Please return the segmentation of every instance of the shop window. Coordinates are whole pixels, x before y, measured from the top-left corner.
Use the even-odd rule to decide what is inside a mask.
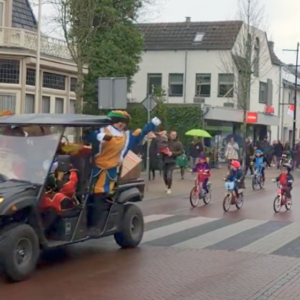
[[[65,86],[66,76],[58,74],[45,72],[43,74],[43,87],[46,88],[61,90],[65,90]]]
[[[233,97],[234,87],[234,75],[232,74],[219,74],[219,89],[218,96],[221,97],[226,97],[231,98]]]
[[[76,100],[72,99],[70,99],[70,114],[75,114],[75,110]]]
[[[26,85],[33,86],[35,86],[35,69],[27,69],[26,76]]]
[[[55,98],[55,113],[58,114],[63,114],[64,112],[64,99],[62,98]]]
[[[183,95],[183,81],[184,75],[182,74],[169,74],[169,96],[172,97],[182,97]]]
[[[49,96],[43,96],[42,99],[42,113],[50,113],[50,106],[51,100]]]
[[[196,74],[196,91],[195,96],[198,97],[210,97],[211,83],[211,75],[209,74]]]
[[[34,113],[35,111],[35,95],[31,94],[26,94],[25,103],[25,113]]]
[[[20,61],[18,60],[0,59],[0,83],[19,84],[20,66]]]
[[[16,112],[16,95],[14,94],[0,94],[0,110],[8,110],[14,112]]]
[[[75,92],[76,90],[77,82],[77,78],[70,78],[70,91]]]
[[[267,83],[261,82],[259,84],[259,103],[261,103],[266,104],[267,102]]]
[[[148,74],[147,96],[148,95],[153,95],[156,87],[161,87],[162,85],[162,74]]]

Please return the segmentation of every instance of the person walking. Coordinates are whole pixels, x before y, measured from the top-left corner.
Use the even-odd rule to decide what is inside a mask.
[[[180,169],[181,179],[184,179],[185,171],[188,165],[188,162],[187,157],[185,153],[185,151],[183,151],[183,153],[181,155],[177,157],[176,162],[177,165]]]
[[[251,164],[251,159],[254,155],[254,149],[253,145],[248,138],[245,141],[245,177],[247,174],[248,170],[250,170],[252,176],[254,173],[253,168]]]
[[[183,147],[182,143],[178,140],[177,133],[176,131],[170,131],[168,142],[168,146],[169,150],[168,154],[164,153],[161,153],[162,157],[163,165],[163,176],[166,187],[166,190],[167,194],[171,194],[172,181],[173,177],[173,171],[176,165],[176,158],[182,154],[183,152]]]
[[[229,140],[229,141],[227,145],[226,152],[225,151],[225,156],[227,160],[228,164],[228,169],[230,169],[231,161],[234,160],[238,160],[239,158],[239,153],[238,155],[239,148],[238,144],[235,141],[233,137]]]
[[[283,146],[280,140],[278,140],[274,147],[274,152],[276,157],[277,169],[279,169],[280,165],[280,160],[282,157],[283,151],[283,149],[284,151]]]
[[[200,157],[204,150],[203,144],[202,143],[200,139],[196,137],[194,137],[192,143],[191,141],[189,149],[190,163],[190,168],[193,169],[198,161],[199,157]]]
[[[156,139],[156,135],[152,132],[151,132],[147,135],[147,139],[149,139],[150,146],[149,147],[149,172],[148,177],[149,175],[149,180],[155,180],[156,170],[159,170],[159,159],[158,144]],[[147,160],[147,146],[148,148],[147,142],[145,142],[144,147],[144,151],[143,151]]]

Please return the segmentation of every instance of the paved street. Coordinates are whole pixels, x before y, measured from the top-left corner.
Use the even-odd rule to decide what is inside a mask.
[[[223,213],[222,202],[225,193],[222,180],[225,169],[213,170],[213,198],[211,204],[204,206],[200,203],[199,207],[192,209],[189,202],[189,192],[193,184],[193,176],[188,173],[185,180],[178,179],[179,174],[175,175],[173,194],[166,196],[160,177],[151,183],[144,202],[140,204],[145,216],[145,233],[140,248],[120,251],[111,237],[44,253],[38,269],[32,278],[25,282],[12,284],[0,280],[0,299],[11,300],[51,300],[55,299],[66,300],[105,299],[112,300],[142,299],[149,300],[188,299],[203,300],[208,299],[219,300],[259,300],[300,299],[300,292],[298,288],[300,281],[300,204],[296,196],[300,194],[300,181],[295,173],[296,182],[292,192],[294,201],[291,212],[283,210],[278,214],[274,214],[273,203],[277,191],[276,185],[270,181],[279,173],[276,169],[267,170],[265,189],[252,192],[250,177],[246,179],[247,189],[243,208],[238,212],[234,206],[228,213]]]

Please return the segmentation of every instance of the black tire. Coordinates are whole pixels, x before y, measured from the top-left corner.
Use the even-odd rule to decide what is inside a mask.
[[[257,181],[256,176],[255,174],[252,179],[252,186],[253,190],[256,190],[256,185]]]
[[[223,206],[224,212],[228,212],[230,208],[231,204],[231,197],[227,194],[224,199],[223,202]],[[225,205],[228,204],[228,206]],[[229,205],[228,203],[229,200]]]
[[[292,206],[292,200],[288,200],[285,205],[286,210],[290,210]]]
[[[281,207],[281,202],[279,207],[278,204],[277,206],[280,197],[278,196],[276,197],[275,198],[273,204],[273,208],[275,213],[278,213],[280,211]]]
[[[38,238],[33,228],[26,224],[22,224],[13,228],[9,228],[7,231],[3,231],[0,237],[0,256],[2,260],[2,264],[4,268],[4,271],[8,278],[9,279],[16,282],[25,280],[31,275],[36,268],[37,262],[39,258],[40,251]]]
[[[240,193],[239,196],[239,200],[238,201],[240,202],[236,202],[236,207],[237,209],[241,209],[243,205],[244,200],[244,196],[243,193]]]
[[[194,186],[190,192],[190,203],[192,207],[197,207],[199,203],[199,195],[196,195],[196,197],[194,197],[195,195],[196,186],[195,188]]]
[[[210,188],[209,191],[203,198],[203,201],[205,205],[208,205],[210,202],[212,197],[212,193]]]
[[[142,239],[144,232],[144,221],[142,212],[138,206],[131,204],[127,204],[125,207],[122,224],[121,223],[120,231],[115,234],[114,237],[117,244],[122,248],[130,248],[137,247],[140,243]]]

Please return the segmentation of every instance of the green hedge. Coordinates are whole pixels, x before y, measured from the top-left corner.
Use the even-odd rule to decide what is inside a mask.
[[[201,109],[199,105],[191,104],[175,104],[159,103],[151,113],[151,118],[155,116],[159,117],[162,122],[161,128],[168,131],[172,130],[176,130],[178,133],[179,139],[186,145],[191,139],[185,136],[185,132],[191,129],[201,128]],[[147,112],[143,105],[138,103],[129,103],[127,111],[131,116],[130,129],[142,128],[147,122]],[[107,114],[109,111],[100,111],[95,103],[86,103],[84,107],[84,113],[97,115],[102,114]]]

